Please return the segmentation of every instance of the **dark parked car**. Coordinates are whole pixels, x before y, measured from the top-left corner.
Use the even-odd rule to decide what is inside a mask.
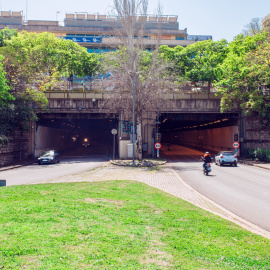
[[[231,151],[220,151],[215,157],[215,164],[221,166],[225,165],[226,164],[237,166],[237,156]]]
[[[38,157],[38,163],[39,165],[44,164],[55,163],[59,163],[60,161],[60,155],[57,151],[53,150],[49,150],[44,152]]]

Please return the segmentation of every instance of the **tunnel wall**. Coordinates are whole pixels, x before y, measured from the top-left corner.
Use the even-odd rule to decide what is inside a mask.
[[[197,130],[184,131],[173,133],[170,140],[171,144],[179,144],[189,146],[194,146],[215,151],[226,150],[230,150],[234,151],[233,145],[233,133],[238,133],[238,126],[231,126],[229,127],[217,128],[213,129]]]
[[[52,149],[59,151],[63,149],[64,145],[62,141],[61,140],[62,136],[61,135],[61,130],[59,129],[41,126],[38,126],[36,136],[36,142],[35,155],[36,157],[40,155],[43,151],[47,150]]]

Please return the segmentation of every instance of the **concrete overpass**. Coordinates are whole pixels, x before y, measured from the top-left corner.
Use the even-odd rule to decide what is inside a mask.
[[[100,104],[107,94],[106,92],[90,92],[61,91],[45,93],[48,99],[48,111],[42,111],[39,115],[40,120],[35,124],[37,125],[34,145],[36,157],[44,150],[50,148],[56,148],[61,152],[68,152],[75,155],[82,154],[112,154],[112,148],[113,136],[110,129],[116,128],[118,130],[117,139],[117,145],[118,153],[121,158],[127,158],[130,141],[131,125],[130,118],[126,119],[124,115],[116,111],[110,113],[100,108]],[[220,98],[216,97],[214,93],[173,93],[166,95],[163,106],[157,111],[149,111],[144,114],[142,125],[140,129],[143,139],[143,152],[145,156],[155,155],[154,147],[154,134],[158,132],[162,134],[162,143],[174,143],[200,147],[215,151],[222,149],[232,150],[233,133],[239,133],[239,126],[238,113],[234,112],[223,114],[220,113]]]

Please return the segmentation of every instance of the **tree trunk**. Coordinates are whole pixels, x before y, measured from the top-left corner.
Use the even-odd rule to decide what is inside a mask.
[[[208,81],[208,85],[207,90],[210,95],[210,93],[211,83],[212,82]]]

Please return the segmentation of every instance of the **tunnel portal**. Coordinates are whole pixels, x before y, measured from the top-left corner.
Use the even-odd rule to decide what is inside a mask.
[[[165,144],[175,144],[198,148],[206,150],[218,151],[223,150],[234,150],[232,144],[234,140],[234,135],[239,133],[239,113],[225,113],[227,114],[219,113],[162,113],[159,120],[160,124],[158,128],[162,138],[162,142]]]
[[[110,131],[115,128],[117,129],[118,124],[118,120],[116,116],[97,116],[93,115],[86,117],[87,116],[82,117],[66,115],[55,115],[51,114],[50,117],[46,117],[42,116],[37,123],[36,148],[37,155],[38,155],[45,150],[54,149],[60,152],[61,155],[66,156],[81,156],[104,155],[110,155],[112,151],[113,136]]]

